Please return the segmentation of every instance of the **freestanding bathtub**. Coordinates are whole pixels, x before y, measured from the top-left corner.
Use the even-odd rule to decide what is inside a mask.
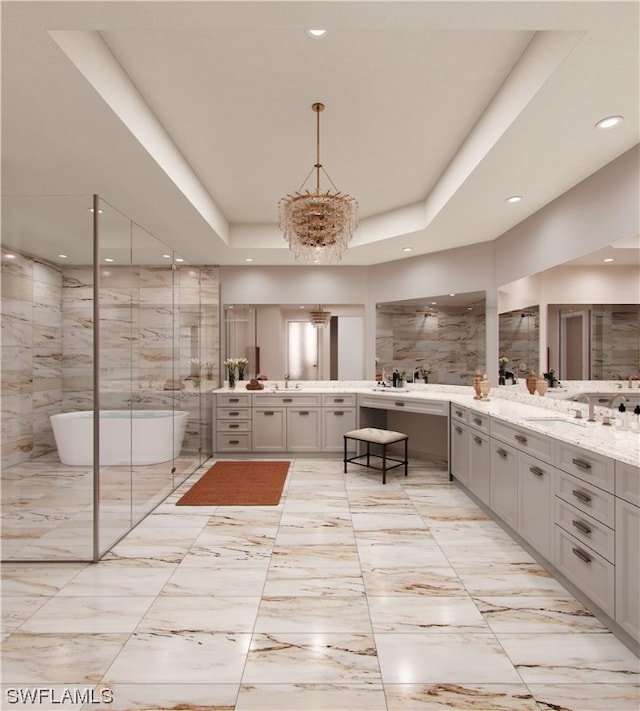
[[[169,461],[178,456],[181,450],[189,413],[185,411],[159,410],[105,410],[100,412],[100,465],[147,465]],[[50,419],[60,460],[64,465],[83,466],[93,465],[93,411],[78,411],[52,415]]]

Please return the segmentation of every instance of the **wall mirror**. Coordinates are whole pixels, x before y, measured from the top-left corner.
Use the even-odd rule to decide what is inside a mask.
[[[287,377],[292,381],[337,380],[364,380],[364,305],[302,303],[298,304],[224,304],[223,309],[223,346],[224,358],[246,358],[248,362],[244,375],[247,380],[263,374],[269,380],[281,380]]]
[[[408,300],[380,303],[376,305],[376,370],[378,375],[390,377],[394,369],[406,374],[407,379],[457,385],[469,383],[477,369],[485,371],[486,330],[485,321],[485,291],[458,294],[444,294]]]

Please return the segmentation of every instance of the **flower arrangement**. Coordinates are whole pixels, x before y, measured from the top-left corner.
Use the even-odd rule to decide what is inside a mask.
[[[509,361],[510,360],[506,357],[502,356],[498,358],[499,368],[499,372],[504,375],[504,374],[506,370],[506,366]]]
[[[418,367],[417,371],[420,377],[425,378],[429,376],[433,371],[429,368],[420,366],[421,367]]]
[[[245,369],[248,364],[249,360],[243,357],[235,359],[237,366],[238,370],[238,374],[239,380],[244,380],[244,373]]]

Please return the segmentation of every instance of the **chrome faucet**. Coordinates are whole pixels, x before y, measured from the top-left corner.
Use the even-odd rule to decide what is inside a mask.
[[[580,394],[573,397],[573,401],[577,402],[583,399],[588,405],[588,422],[595,422],[595,416],[594,412],[595,402],[593,398],[586,394]]]
[[[285,389],[288,389],[289,385],[289,377],[291,377],[287,374],[285,374],[284,377],[285,385]]]
[[[609,399],[607,407],[612,408],[615,401],[619,398],[623,403],[627,403],[627,398],[623,395],[621,394],[617,394],[615,395]]]

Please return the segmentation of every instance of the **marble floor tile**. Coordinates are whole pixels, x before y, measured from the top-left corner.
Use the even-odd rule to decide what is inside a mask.
[[[541,684],[527,684],[538,703],[540,711],[555,711],[559,709],[568,709],[572,711],[637,711],[640,707],[640,686],[631,684],[587,683]]]
[[[6,684],[27,684],[31,685],[52,683],[75,684],[100,681],[114,659],[128,639],[129,634],[79,634],[75,633],[53,634],[31,634],[15,632],[3,641],[1,661],[2,681]]]
[[[477,684],[436,683],[432,684],[384,684],[387,703],[387,711],[541,711],[539,706],[525,684]]]
[[[466,591],[452,566],[406,567],[396,567],[366,568],[362,572],[365,588],[368,596],[401,595],[414,595],[418,594],[432,596],[439,595],[448,596],[467,595]]]
[[[260,633],[302,633],[306,632],[329,633],[371,633],[372,629],[368,606],[364,597],[314,596],[302,596],[298,598],[290,597],[263,597],[255,625],[255,632]]]
[[[468,565],[452,563],[466,589],[472,596],[502,596],[507,595],[552,596],[568,594],[564,587],[537,563],[513,564],[488,564],[481,567],[474,561]],[[475,550],[470,550],[469,555],[474,556]]]
[[[162,595],[198,596],[205,595],[238,596],[261,596],[264,587],[269,563],[269,560],[248,564],[227,565],[223,568],[207,566],[202,563],[202,559],[197,559],[197,565],[190,565],[189,561],[179,566],[163,588]]]
[[[621,684],[640,684],[640,660],[633,653],[611,634],[575,633],[529,634],[504,633],[499,636],[500,643],[525,682],[552,684],[590,682]]]
[[[323,566],[352,568],[359,565],[358,552],[355,544],[348,544],[342,543],[332,544],[283,545],[276,544],[271,555],[271,566],[300,567],[307,565],[315,567]]]
[[[308,633],[304,634],[254,634],[242,679],[243,684],[309,684],[380,683],[381,678],[373,635]]]
[[[293,568],[273,566],[269,569],[263,591],[264,597],[298,597],[307,595],[316,596],[364,596],[365,592],[363,579],[359,566],[354,564],[351,568],[345,567],[333,568],[329,566],[316,568],[307,565]]]
[[[20,632],[33,633],[126,633],[134,630],[155,599],[155,596],[116,596],[100,597],[94,596],[54,596],[20,626]]]
[[[166,632],[133,633],[102,679],[103,683],[110,686],[117,683],[141,684],[216,683],[240,683],[252,634],[236,633],[220,633]]]
[[[132,565],[132,560],[120,561],[102,561],[99,565],[92,565],[79,572],[74,578],[60,589],[59,596],[88,596],[92,595],[101,596],[157,596],[177,568],[176,564],[159,565],[140,567]]]
[[[416,633],[374,633],[384,684],[413,683],[457,683],[461,684],[484,683],[521,683],[522,679],[500,644],[492,634],[473,634],[420,632]]]
[[[428,632],[461,633],[489,632],[489,628],[476,606],[468,596],[460,597],[433,597],[426,600],[422,595],[388,596],[378,596],[368,595],[368,603],[374,632]]]
[[[111,711],[176,711],[180,709],[187,711],[235,711],[239,684],[223,683],[134,683],[114,683],[107,686],[101,683],[98,688],[109,688],[113,695],[113,701],[107,707],[106,703],[102,708]],[[101,706],[94,706],[96,711],[100,711]]]
[[[43,596],[2,596],[0,600],[1,624],[0,633],[4,634],[17,629],[42,606],[47,603],[47,598]]]
[[[301,684],[241,684],[235,711],[346,711],[387,711],[387,704],[382,684]]]

